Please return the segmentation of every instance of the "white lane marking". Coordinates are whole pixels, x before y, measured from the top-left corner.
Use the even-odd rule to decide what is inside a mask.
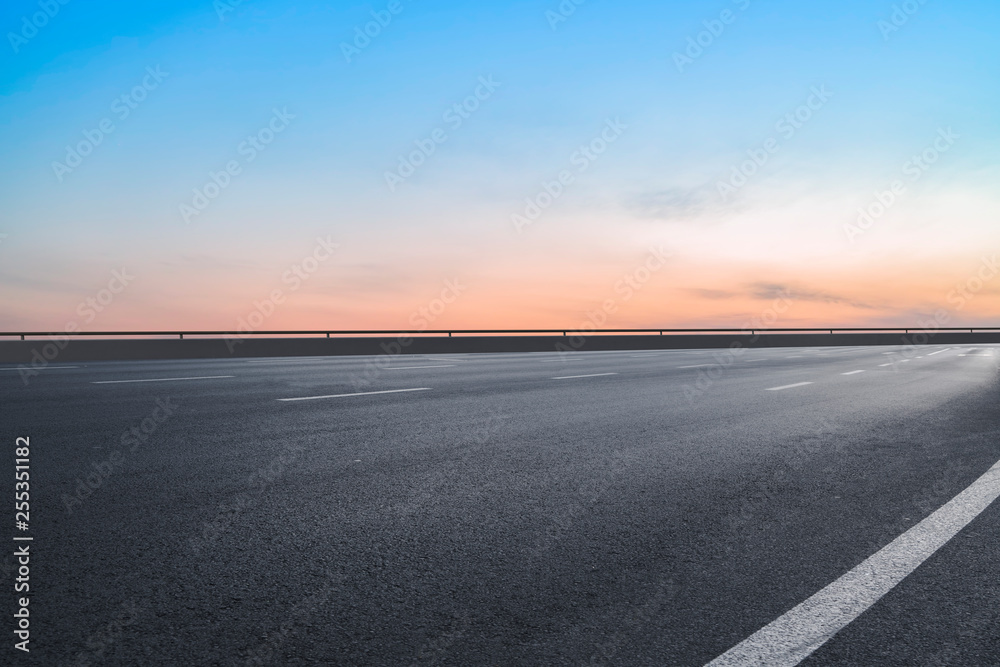
[[[431,368],[435,368],[454,367],[456,364],[451,364],[447,365],[424,365],[420,366],[398,367],[388,367],[384,370],[407,370],[412,369]]]
[[[224,376],[212,376],[190,377],[166,378],[142,379],[125,380],[103,381],[97,381],[91,383],[93,384],[103,384],[126,383],[160,382],[171,381],[200,380],[215,379],[232,378],[236,376],[226,375]]]
[[[414,388],[412,389],[384,390],[383,391],[363,392],[352,393],[332,395],[312,396],[308,397],[283,398],[275,400],[285,402],[302,401],[335,398],[359,396],[411,392],[431,390],[428,388]]]
[[[717,364],[698,364],[696,365],[692,365],[677,367],[679,369],[685,369],[698,368],[709,367]]]
[[[888,363],[878,365],[881,367],[891,366],[892,364],[892,362]]]
[[[935,352],[933,352],[927,355],[928,356],[932,356],[949,350],[952,348],[944,348],[946,349],[939,350]]]
[[[286,363],[294,361],[311,361],[328,359],[332,360],[332,357],[287,357],[289,358],[274,359],[245,360],[245,363]]]
[[[866,372],[863,370],[857,370],[853,371],[842,373],[843,376],[852,375],[861,373]]]
[[[580,361],[584,359],[580,358],[567,358],[565,359],[560,359],[542,360],[538,363],[560,363],[568,361]]]
[[[25,367],[26,370],[32,370],[30,371],[39,370],[64,369],[79,368],[79,366],[45,366],[37,369],[33,368]],[[0,371],[17,371],[22,370],[21,368],[0,368]]]
[[[760,665],[791,667],[798,664],[879,600],[994,502],[1000,495],[1000,461],[983,475],[942,507],[844,575],[709,663],[707,667],[725,667],[741,665]]]
[[[569,376],[556,377],[552,378],[553,380],[572,379],[594,377],[613,375],[617,375],[619,373],[610,372],[612,373],[603,373],[583,375]]]
[[[813,382],[802,382],[798,383],[776,387],[767,389],[767,391],[778,391],[808,385],[813,384]]]
[[[790,356],[786,356],[785,358],[801,358],[802,355],[788,355]]]

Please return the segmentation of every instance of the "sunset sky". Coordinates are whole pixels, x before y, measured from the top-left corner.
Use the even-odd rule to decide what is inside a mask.
[[[59,330],[74,322],[84,330],[233,329],[256,310],[267,311],[263,328],[410,328],[423,318],[432,328],[611,327],[743,327],[785,297],[790,303],[773,326],[918,326],[936,313],[950,325],[1000,325],[1000,45],[1000,6],[993,0],[946,2],[731,0],[670,2],[377,0],[373,3],[179,0],[152,2],[11,1],[0,10],[5,42],[0,49],[0,330]]]

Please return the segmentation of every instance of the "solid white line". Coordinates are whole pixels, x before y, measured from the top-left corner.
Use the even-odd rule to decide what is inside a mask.
[[[403,370],[412,369],[431,368],[435,368],[454,367],[456,364],[452,364],[448,365],[425,365],[421,366],[399,367],[387,367],[386,370]]]
[[[842,373],[842,375],[852,375],[861,373],[866,372],[863,370],[857,370],[853,371]]]
[[[945,352],[951,349],[952,348],[944,348],[946,349],[939,350],[935,352],[929,354],[926,356],[932,356],[940,353]]]
[[[557,377],[551,378],[554,380],[570,379],[583,378],[604,376],[613,375],[617,375],[617,373],[600,373],[598,374],[581,375],[571,376],[567,376]]]
[[[791,667],[798,664],[874,604],[952,538],[1000,496],[1000,461],[983,475],[942,507],[844,575],[708,664],[709,667],[725,667],[741,665],[760,665]]]
[[[328,359],[333,359],[330,357],[287,357],[289,358],[274,359],[245,360],[245,363],[286,363],[294,361],[310,361]]]
[[[559,363],[567,361],[580,361],[584,359],[580,358],[568,358],[566,359],[540,360],[539,363]]]
[[[232,378],[236,376],[226,375],[228,376],[213,376],[191,377],[167,378],[143,379],[127,380],[105,381],[101,381],[91,382],[95,384],[132,383],[153,382],[173,381],[194,380],[220,379],[225,378]]]
[[[364,392],[350,393],[346,394],[330,395],[276,399],[276,400],[285,402],[300,401],[315,400],[333,398],[360,396],[368,395],[385,394],[409,392],[422,391],[430,390],[430,388],[415,388],[411,389],[387,390],[382,391]]]
[[[696,368],[709,367],[714,365],[716,364],[698,364],[696,365],[692,365],[677,367],[679,369],[687,369]]]
[[[802,382],[798,383],[776,387],[767,389],[767,391],[777,391],[808,385],[813,384],[813,382]]]
[[[79,368],[79,366],[45,366],[37,368],[25,367],[25,369],[33,371],[38,370],[65,369],[70,368]],[[21,370],[21,368],[0,368],[0,371],[17,371]]]

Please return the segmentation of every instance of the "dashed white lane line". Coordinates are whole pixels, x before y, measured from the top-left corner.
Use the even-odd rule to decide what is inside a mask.
[[[982,476],[942,507],[847,573],[722,655],[708,663],[708,667],[723,667],[751,665],[790,667],[797,665],[879,600],[992,504],[1000,495],[1000,461]]]
[[[447,365],[427,365],[415,366],[393,367],[388,367],[384,370],[408,370],[412,369],[435,368],[439,368],[454,367],[456,364],[451,364]]]
[[[777,391],[809,385],[814,383],[812,382],[802,382],[776,387],[767,389],[767,391]]]
[[[883,367],[890,366],[892,365],[891,361],[890,363],[881,364],[878,366]]]
[[[939,350],[931,353],[926,356],[933,356],[940,353],[945,352],[951,349],[952,348],[944,348],[946,349]]]
[[[105,384],[128,383],[160,382],[173,381],[200,380],[215,379],[232,378],[236,376],[226,375],[224,376],[212,376],[190,377],[164,378],[142,379],[123,380],[103,381],[97,381],[91,383],[93,384]]]
[[[551,379],[555,380],[572,379],[594,377],[614,375],[617,375],[617,373],[612,372],[610,373],[604,373],[581,375],[555,377]]]
[[[856,370],[852,371],[843,373],[841,374],[847,376],[852,375],[859,374],[865,372],[864,370]]]
[[[349,393],[345,394],[327,395],[303,397],[287,398],[275,399],[284,402],[289,402],[313,400],[371,395],[384,394],[400,393],[422,391],[430,390],[432,388],[414,388],[410,389],[386,390],[381,391]]]

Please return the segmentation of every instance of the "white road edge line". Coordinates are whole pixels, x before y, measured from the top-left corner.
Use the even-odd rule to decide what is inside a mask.
[[[789,611],[709,663],[706,667],[727,667],[741,665],[763,665],[785,667],[797,665],[879,600],[994,502],[1000,495],[1000,460],[984,474],[946,504],[850,571]]]
[[[343,394],[304,397],[286,398],[275,399],[284,402],[288,402],[314,400],[334,398],[360,396],[369,395],[386,394],[410,392],[430,390],[432,388],[415,388],[409,389],[388,390],[368,392],[362,392]]]
[[[856,370],[854,371],[853,371],[842,373],[842,375],[846,375],[845,376],[857,374],[865,372],[864,370]]]
[[[778,391],[798,387],[813,384],[813,382],[802,382],[798,383],[776,387],[767,389],[767,391]]]
[[[97,381],[91,383],[93,384],[103,384],[126,383],[160,382],[169,381],[200,380],[231,378],[236,377],[231,375],[226,375],[224,376],[212,376],[190,377],[166,378],[142,379],[125,380],[103,381]]]
[[[386,367],[385,371],[386,370],[406,370],[410,369],[431,368],[437,368],[454,367],[456,364],[450,364],[448,365],[424,365],[420,366],[398,367]]]
[[[554,377],[553,380],[571,379],[582,378],[595,377],[612,375],[616,375],[619,373],[610,372],[612,373],[603,373],[583,375],[569,376]]]
[[[540,360],[539,363],[560,363],[568,361],[580,361],[584,359],[580,358],[567,358],[565,359],[560,359]]]

